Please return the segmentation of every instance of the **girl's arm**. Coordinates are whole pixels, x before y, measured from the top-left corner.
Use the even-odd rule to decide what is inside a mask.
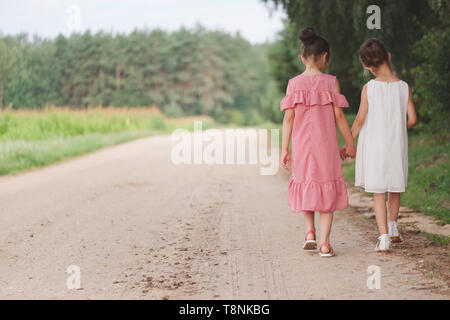
[[[367,86],[368,85],[365,85],[362,90],[360,106],[355,120],[353,123],[351,131],[352,133],[353,139],[356,139],[365,121],[368,111],[367,87]]]
[[[291,137],[294,119],[295,115],[294,110],[293,108],[289,108],[285,110],[285,112],[283,121],[282,136],[282,157],[281,155],[282,162],[282,166],[287,170],[289,170],[290,164],[290,157],[289,148]]]
[[[414,127],[417,122],[417,115],[416,113],[412,95],[412,91],[410,87],[409,89],[409,98],[407,108],[407,118],[408,116],[407,124],[407,128],[409,129],[413,127]]]
[[[334,107],[335,120],[339,130],[344,139],[346,145],[345,154],[353,158],[356,156],[356,149],[349,125],[342,108],[338,107]],[[340,94],[340,86],[338,80],[336,80],[335,88],[335,92]]]

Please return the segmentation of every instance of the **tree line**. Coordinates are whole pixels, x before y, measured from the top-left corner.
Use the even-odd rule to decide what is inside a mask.
[[[25,34],[14,36],[0,36],[0,106],[9,105],[15,108],[38,108],[50,104],[75,107],[100,106],[157,106],[169,116],[179,116],[197,114],[211,115],[220,121],[229,121],[233,116],[233,110],[238,110],[240,121],[248,121],[262,113],[268,90],[270,76],[265,45],[252,45],[238,34],[230,34],[220,31],[209,31],[200,26],[190,29],[182,28],[174,32],[159,30],[136,30],[129,34],[91,33],[73,34],[67,37],[60,35],[54,39],[46,39]]]

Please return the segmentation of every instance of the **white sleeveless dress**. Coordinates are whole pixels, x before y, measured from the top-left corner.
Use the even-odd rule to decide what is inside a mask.
[[[409,96],[409,87],[404,81],[386,82],[371,80],[367,85],[368,112],[360,133],[357,147],[355,177],[355,185],[364,188],[366,192],[374,193],[397,192],[404,192],[407,184],[408,168],[408,147],[407,124],[407,107]]]

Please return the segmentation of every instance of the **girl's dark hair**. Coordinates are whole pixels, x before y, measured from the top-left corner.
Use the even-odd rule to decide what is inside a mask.
[[[389,60],[388,52],[386,48],[380,40],[372,38],[365,41],[361,46],[359,50],[359,55],[361,61],[365,67],[372,67],[377,68],[384,63],[388,63],[391,68]]]
[[[314,29],[310,27],[302,29],[299,35],[299,38],[302,43],[301,55],[305,58],[307,58],[312,55],[315,59],[325,53],[328,53],[327,60],[329,60],[330,54],[330,49],[328,41],[322,37],[316,34]]]

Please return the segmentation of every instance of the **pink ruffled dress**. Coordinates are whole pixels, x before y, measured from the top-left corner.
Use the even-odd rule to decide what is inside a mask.
[[[342,176],[342,171],[333,106],[338,107],[349,107],[347,100],[343,95],[334,92],[336,77],[328,74],[319,74],[315,75],[300,75],[289,80],[286,96],[282,100],[280,106],[282,110],[294,108],[295,116],[292,133],[292,155],[291,159],[292,171],[288,187],[288,203],[293,212],[315,211],[324,212],[332,212],[348,206],[348,196],[345,182]]]

